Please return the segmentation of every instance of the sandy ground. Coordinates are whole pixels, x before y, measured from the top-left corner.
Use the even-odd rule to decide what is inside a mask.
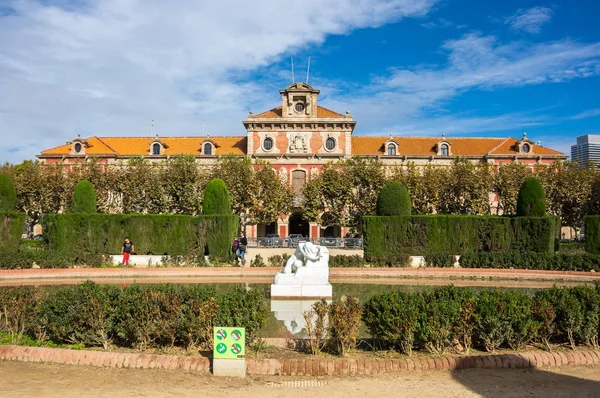
[[[0,362],[0,396],[9,397],[109,397],[178,397],[183,396],[206,397],[329,397],[443,397],[600,397],[600,367],[570,367],[548,370],[516,370],[512,369],[494,370],[476,369],[452,372],[419,372],[388,376],[358,377],[318,379],[280,377],[235,379],[219,378],[164,371],[119,369],[111,369],[12,362]],[[303,387],[297,385],[302,382],[311,384]]]

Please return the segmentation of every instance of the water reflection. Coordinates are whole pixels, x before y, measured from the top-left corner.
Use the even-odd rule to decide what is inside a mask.
[[[311,310],[312,306],[318,300],[271,300],[271,311],[276,320],[282,322],[284,327],[289,331],[294,338],[300,339],[304,339],[308,338],[306,327],[306,321],[304,317],[304,313]],[[330,303],[331,299],[326,302]]]

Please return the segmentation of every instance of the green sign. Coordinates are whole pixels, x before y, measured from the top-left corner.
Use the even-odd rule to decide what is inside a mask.
[[[214,327],[214,347],[213,358],[218,359],[245,359],[245,328],[218,327]]]

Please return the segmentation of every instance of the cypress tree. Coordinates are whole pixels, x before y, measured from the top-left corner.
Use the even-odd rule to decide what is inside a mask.
[[[214,177],[205,188],[202,207],[204,215],[227,214],[232,214],[232,209],[231,198],[225,182],[221,179]]]
[[[0,211],[16,211],[16,191],[13,184],[11,180],[8,176],[4,174],[0,174]]]
[[[546,203],[544,190],[539,180],[533,177],[528,177],[523,183],[520,188],[517,201],[517,216],[530,217],[541,217],[546,215]]]
[[[411,199],[407,189],[400,183],[395,181],[391,181],[386,183],[379,193],[376,205],[376,215],[381,216],[388,216],[411,215]]]
[[[96,193],[94,188],[92,184],[87,180],[81,180],[76,186],[74,192],[72,200],[71,213],[92,213],[96,212],[97,201],[96,197]]]

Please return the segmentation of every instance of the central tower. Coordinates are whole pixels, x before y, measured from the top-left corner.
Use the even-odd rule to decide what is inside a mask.
[[[318,113],[317,110],[317,103],[320,90],[316,90],[306,83],[293,83],[285,89],[280,91],[282,99],[282,116],[285,118],[316,118]]]

